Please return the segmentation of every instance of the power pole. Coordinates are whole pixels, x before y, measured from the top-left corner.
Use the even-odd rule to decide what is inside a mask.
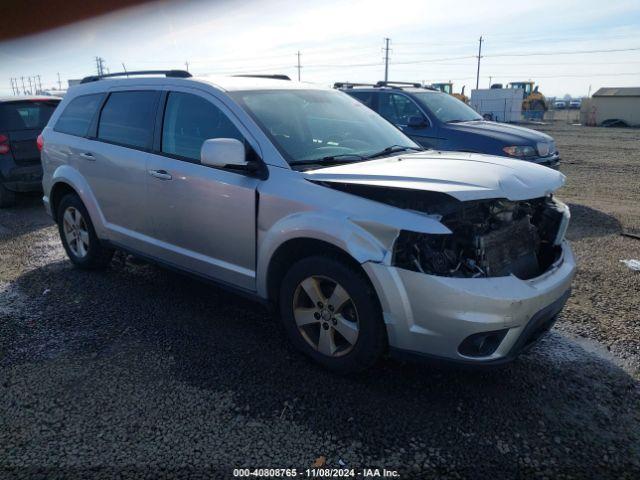
[[[481,52],[482,44],[483,40],[482,35],[479,39],[479,47],[477,59],[478,59],[477,67],[477,71],[476,88],[477,90],[479,87],[479,78],[480,68]]]
[[[384,59],[385,63],[385,68],[384,81],[387,82],[388,80],[388,75],[389,55],[389,46],[390,40],[389,38],[385,38],[385,48],[384,46],[385,55]]]
[[[299,50],[297,53],[297,66],[296,66],[298,73],[298,81],[302,80],[301,79],[301,67],[302,69],[301,62],[301,53]]]
[[[121,63],[123,67],[123,71],[124,69],[125,75],[126,73],[128,78],[129,76],[127,72],[126,66],[125,66],[124,62],[121,62]]]
[[[189,72],[189,62],[187,61],[185,61],[185,67],[187,72]]]
[[[58,89],[61,90],[61,84],[60,75],[58,71],[57,75],[58,81]]]
[[[104,66],[104,59],[101,57],[97,56],[95,57],[96,63],[96,65],[98,76],[103,76],[104,74],[105,67]]]
[[[489,76],[489,88],[491,87],[492,81],[492,76]]]
[[[29,95],[31,95],[33,94],[32,85],[32,77],[30,76],[28,77],[29,85]]]
[[[37,75],[38,83],[38,90],[39,92],[37,93],[41,93],[42,91],[41,79],[40,75]]]

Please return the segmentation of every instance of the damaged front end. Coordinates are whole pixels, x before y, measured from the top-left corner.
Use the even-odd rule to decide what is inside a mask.
[[[428,216],[439,221],[450,230],[451,234],[428,234],[402,230],[395,241],[393,249],[393,264],[398,267],[433,275],[464,278],[497,277],[513,275],[521,279],[535,278],[550,269],[561,256],[561,244],[568,224],[569,214],[567,206],[550,196],[521,201],[500,199],[461,201],[443,193],[402,189],[392,189],[350,184],[334,184],[329,185],[337,189]]]
[[[550,197],[524,201],[490,200],[462,202],[455,208],[441,216],[440,221],[453,232],[448,235],[431,235],[402,231],[395,244],[393,255],[395,266],[434,275],[458,277],[495,277],[513,275],[521,279],[527,279],[537,277],[549,269],[561,255],[560,243],[564,235],[568,213],[565,205]]]

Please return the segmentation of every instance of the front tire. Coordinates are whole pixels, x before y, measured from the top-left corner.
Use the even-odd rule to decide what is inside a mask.
[[[315,256],[300,260],[292,266],[283,279],[280,292],[280,312],[286,333],[295,347],[326,368],[341,373],[353,373],[367,369],[377,361],[387,346],[386,331],[377,297],[366,277],[359,271],[336,258],[325,256]]]
[[[61,240],[67,254],[72,263],[78,267],[85,269],[93,269],[104,268],[110,263],[114,250],[103,246],[97,236],[88,212],[80,198],[75,194],[68,194],[61,200],[57,210],[58,227]]]

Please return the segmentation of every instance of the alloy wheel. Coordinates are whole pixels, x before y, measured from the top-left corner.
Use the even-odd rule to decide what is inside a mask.
[[[89,234],[87,225],[80,211],[70,205],[65,211],[63,217],[63,229],[66,241],[69,248],[74,255],[79,258],[84,258],[88,254],[89,248]]]
[[[299,283],[295,291],[293,299],[293,310],[294,318],[300,333],[307,343],[320,353],[332,357],[338,357],[349,353],[356,344],[359,334],[359,323],[358,314],[354,303],[347,291],[336,280],[323,276],[310,276]]]

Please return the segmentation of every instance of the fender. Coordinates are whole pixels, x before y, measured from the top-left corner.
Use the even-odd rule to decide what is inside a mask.
[[[56,168],[52,176],[49,194],[54,188],[56,184],[65,183],[74,189],[84,204],[88,211],[95,230],[98,237],[105,239],[109,236],[105,227],[106,221],[104,216],[98,205],[97,201],[94,194],[85,178],[73,167],[67,164],[65,164]]]
[[[410,222],[402,215],[390,218],[388,223],[383,220],[370,220],[362,218],[352,218],[345,216],[338,216],[335,210],[322,212],[314,210],[294,213],[280,219],[266,231],[258,231],[258,240],[256,278],[257,295],[267,298],[267,278],[270,262],[277,249],[287,241],[295,239],[308,239],[321,240],[334,246],[348,254],[361,264],[368,262],[390,264],[393,244],[401,229],[408,229],[424,233],[449,233],[448,229],[433,219],[426,218],[422,215],[403,212],[408,216],[417,217]],[[385,206],[381,205],[381,210],[386,210]]]

